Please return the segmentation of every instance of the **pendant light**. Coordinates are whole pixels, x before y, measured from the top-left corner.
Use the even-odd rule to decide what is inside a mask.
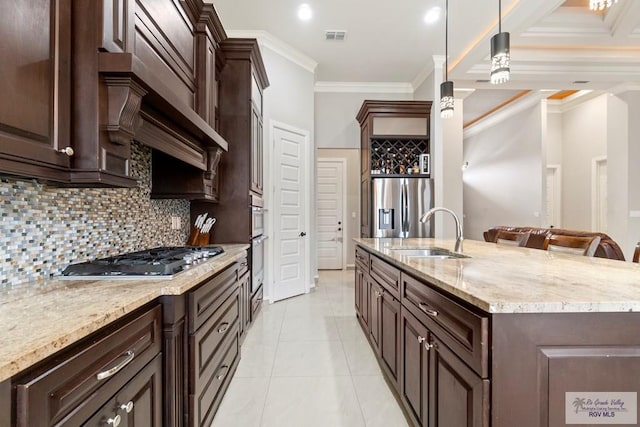
[[[440,101],[441,117],[444,119],[452,118],[454,113],[454,86],[453,82],[448,80],[448,0],[446,0],[445,17],[445,81],[440,84]]]
[[[507,32],[502,32],[501,25],[501,0],[498,0],[499,4],[499,32],[491,38],[491,71],[490,82],[493,84],[500,84],[508,81],[510,77],[510,34]]]

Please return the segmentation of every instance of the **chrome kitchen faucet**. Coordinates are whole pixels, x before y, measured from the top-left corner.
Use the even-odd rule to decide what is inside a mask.
[[[452,210],[442,207],[434,207],[428,211],[420,218],[420,222],[424,223],[430,220],[435,212],[440,211],[447,212],[452,215],[455,221],[456,231],[456,241],[455,245],[454,252],[458,253],[462,253],[463,241],[463,233],[462,226],[456,214]]]

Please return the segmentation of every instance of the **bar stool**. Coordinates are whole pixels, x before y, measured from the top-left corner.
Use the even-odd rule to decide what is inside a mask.
[[[496,233],[494,243],[501,245],[524,247],[527,245],[530,236],[530,232],[515,232],[509,231],[501,230]]]
[[[640,242],[638,242],[634,251],[633,260],[634,263],[639,263],[640,261]]]
[[[581,237],[549,234],[545,239],[543,246],[544,250],[560,252],[571,254],[593,257],[602,237],[597,236],[591,237]]]

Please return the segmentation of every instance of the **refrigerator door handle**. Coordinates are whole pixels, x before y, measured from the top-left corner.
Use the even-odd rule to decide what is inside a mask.
[[[409,228],[408,219],[409,214],[408,209],[408,183],[403,179],[402,186],[402,223],[401,227],[403,232],[408,234],[402,237],[408,237]]]

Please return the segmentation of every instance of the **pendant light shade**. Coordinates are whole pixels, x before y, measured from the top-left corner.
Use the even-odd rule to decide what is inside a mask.
[[[448,0],[446,0],[445,31],[445,81],[440,86],[440,104],[441,118],[445,119],[452,118],[454,113],[454,86],[453,82],[448,80]]]
[[[500,32],[492,37],[491,42],[491,71],[490,82],[493,84],[500,84],[508,81],[510,77],[510,34],[506,32]]]
[[[491,38],[491,69],[490,82],[493,84],[500,84],[509,81],[510,77],[510,36],[508,32],[502,32],[501,25],[501,0],[499,0],[499,32]]]
[[[446,81],[440,84],[440,105],[441,117],[444,119],[452,118],[454,113],[454,83],[451,81]]]

